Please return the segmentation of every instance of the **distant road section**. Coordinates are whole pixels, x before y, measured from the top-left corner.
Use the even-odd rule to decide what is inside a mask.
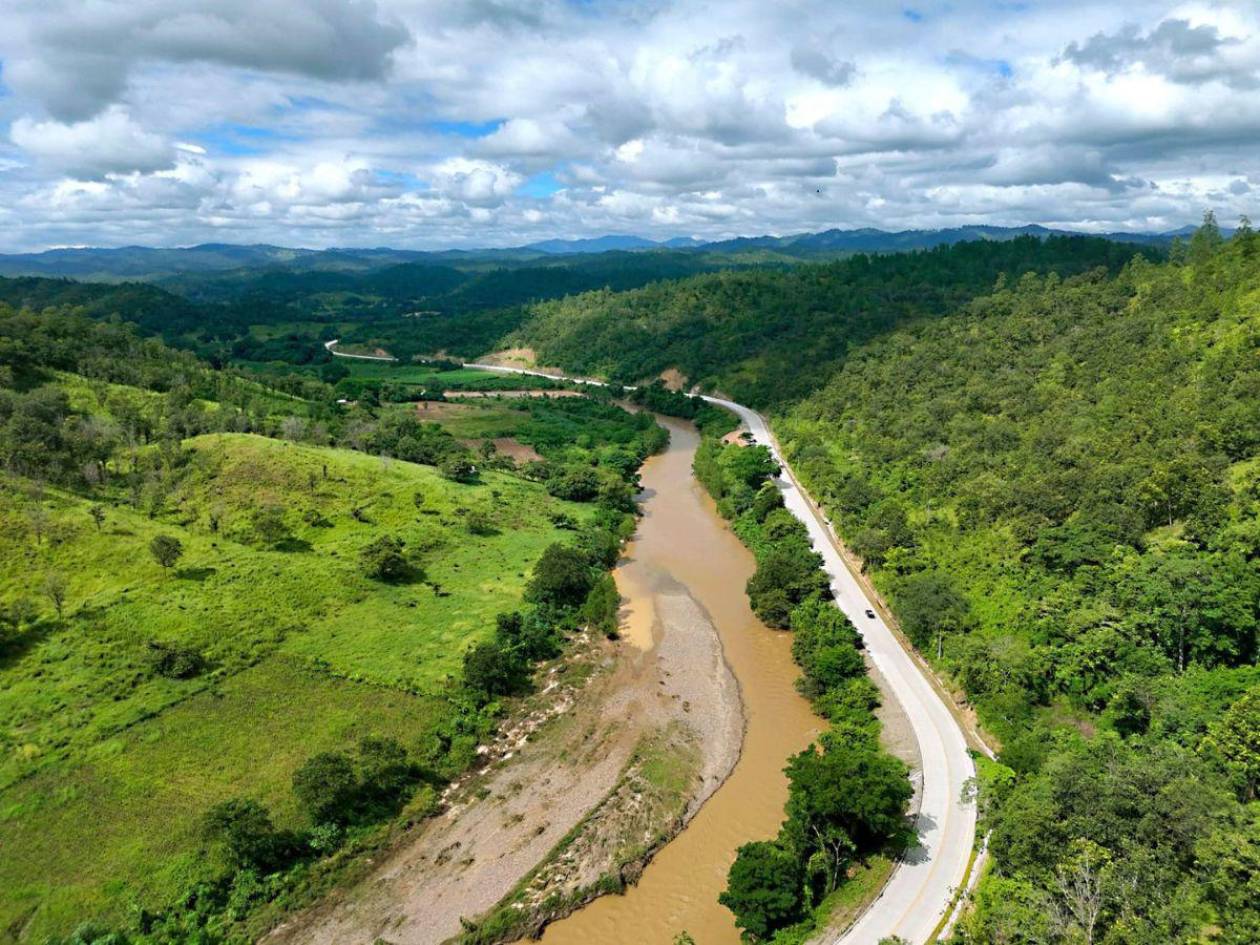
[[[847,931],[822,939],[830,945],[876,945],[883,938],[897,935],[913,945],[925,945],[944,923],[967,876],[975,839],[976,807],[967,797],[966,782],[976,774],[964,731],[940,695],[880,615],[876,602],[870,599],[840,553],[838,539],[786,464],[762,414],[730,400],[706,396],[706,401],[734,412],[749,430],[755,442],[768,448],[784,472],[776,481],[787,508],[806,526],[815,549],[823,558],[837,604],[861,634],[869,654],[903,708],[918,744],[923,770],[921,806],[915,822],[920,844],[906,854],[875,902]],[[536,371],[472,363],[463,366],[504,373],[556,377]],[[604,386],[599,380],[569,378],[583,383]]]
[[[339,339],[334,339],[324,343],[325,348],[332,356],[337,357],[375,361],[388,362],[394,362],[398,360],[395,357],[386,355],[375,355],[348,353],[336,350],[336,346],[339,342]]]

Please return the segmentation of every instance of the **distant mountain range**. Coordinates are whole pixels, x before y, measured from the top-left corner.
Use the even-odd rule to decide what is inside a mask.
[[[290,248],[261,244],[243,245],[216,243],[180,248],[123,247],[119,248],[66,248],[26,254],[0,255],[0,275],[59,276],[91,281],[152,280],[175,275],[266,268],[293,271],[363,272],[401,263],[420,262],[459,266],[543,264],[551,257],[587,256],[613,252],[679,252],[741,257],[747,261],[833,258],[859,252],[904,252],[974,240],[1010,240],[1021,236],[1088,235],[1034,225],[1006,227],[980,225],[930,230],[837,229],[783,236],[758,236],[706,242],[683,236],[659,242],[631,235],[609,235],[583,239],[542,241],[515,248],[459,250],[432,252],[383,248],[333,248],[322,250]],[[1188,227],[1164,233],[1122,232],[1096,234],[1112,240],[1148,245],[1165,244],[1194,230]]]

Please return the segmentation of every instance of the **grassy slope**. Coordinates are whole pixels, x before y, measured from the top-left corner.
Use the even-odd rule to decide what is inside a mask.
[[[0,600],[37,596],[44,573],[64,572],[69,584],[65,625],[57,628],[46,600],[44,619],[5,655],[0,695],[0,928],[27,925],[26,939],[88,915],[118,915],[131,900],[161,904],[203,869],[193,831],[201,812],[218,799],[246,792],[269,801],[290,818],[288,777],[305,757],[370,732],[393,734],[412,745],[438,721],[444,705],[431,694],[459,667],[463,647],[491,632],[494,613],[515,605],[532,562],[556,536],[547,516],[562,508],[581,519],[583,512],[514,477],[490,473],[480,485],[451,484],[428,467],[230,433],[194,439],[195,458],[156,521],[125,506],[109,506],[105,527],[98,535],[82,498],[57,492],[45,496],[51,524],[37,546],[27,516],[31,499],[9,483],[0,506],[0,557],[18,564],[0,574]],[[390,586],[369,581],[359,573],[358,550],[381,532],[399,534],[419,556],[427,582]],[[195,646],[211,659],[212,671],[192,680],[165,680],[147,668],[150,640]],[[287,506],[296,540],[286,552],[250,544],[248,510],[271,500]],[[158,533],[179,536],[186,554],[173,574],[163,575],[146,548]],[[486,508],[501,532],[473,539],[460,524],[459,508]],[[316,509],[332,527],[305,526],[301,515]],[[221,508],[221,530],[210,533],[207,513]],[[350,516],[353,507],[365,510],[367,524]],[[415,492],[425,495],[422,513],[413,502]]]

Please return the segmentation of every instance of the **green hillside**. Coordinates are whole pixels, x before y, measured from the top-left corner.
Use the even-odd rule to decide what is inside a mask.
[[[1072,898],[1084,883],[1097,890],[1096,942],[1254,942],[1260,934],[1254,867],[1260,854],[1257,813],[1260,671],[1256,666],[1260,602],[1260,241],[1245,231],[1225,245],[1208,225],[1173,264],[1133,263],[1117,276],[1023,277],[939,320],[892,332],[854,353],[830,383],[775,424],[790,458],[870,568],[912,640],[962,686],[1001,745],[1001,767],[987,770],[983,814],[995,864],[958,936],[962,942],[1082,941]]]
[[[823,385],[849,350],[909,319],[940,316],[988,290],[1001,273],[1013,278],[1028,272],[1080,273],[1099,266],[1117,270],[1141,249],[1099,239],[1022,237],[1006,242],[973,242],[913,253],[878,256],[861,255],[833,263],[712,274],[653,284],[631,292],[596,291],[535,305],[509,342],[535,348],[540,363],[562,367],[575,373],[633,383],[675,367],[689,380],[754,406],[778,405],[804,396]]]
[[[488,447],[477,456],[411,404],[337,406],[324,385],[320,402],[276,391],[136,335],[131,327],[63,309],[17,312],[0,304],[0,819],[0,941],[41,942],[90,920],[146,943],[238,942],[258,932],[261,912],[274,916],[373,847],[395,819],[427,815],[442,784],[465,769],[502,713],[502,697],[527,692],[531,662],[559,655],[565,634],[580,623],[615,629],[605,574],[627,530],[637,467],[665,438],[651,418],[590,400],[461,404],[456,419],[467,429],[536,443],[547,459],[524,468]],[[549,554],[567,597],[530,578]]]
[[[517,607],[529,568],[558,534],[549,517],[563,511],[580,519],[583,511],[514,476],[490,473],[479,486],[453,483],[431,468],[248,435],[214,434],[191,440],[189,462],[156,519],[121,505],[109,505],[99,530],[90,515],[91,500],[51,489],[41,497],[42,537],[33,536],[34,503],[28,489],[11,482],[4,486],[0,556],[14,564],[0,579],[0,601],[30,601],[42,615],[6,652],[0,703],[2,728],[0,916],[24,928],[24,939],[84,916],[119,917],[130,900],[160,906],[204,872],[197,835],[201,816],[214,803],[244,791],[274,804],[284,821],[298,822],[288,784],[296,766],[322,748],[345,747],[364,734],[392,735],[411,746],[422,745],[451,710],[438,696],[447,677],[459,675],[463,649],[492,635],[495,614]],[[415,553],[424,574],[409,583],[382,584],[362,574],[359,552],[381,532],[400,536]],[[251,515],[268,505],[282,510],[291,535],[276,546],[259,539]],[[194,650],[206,668],[193,678],[167,678],[158,665],[162,653]],[[176,567],[165,574],[147,548],[157,534],[177,537],[185,550]],[[56,622],[40,585],[51,575],[65,579],[65,620]],[[496,535],[470,539],[463,518],[478,511],[494,516]]]

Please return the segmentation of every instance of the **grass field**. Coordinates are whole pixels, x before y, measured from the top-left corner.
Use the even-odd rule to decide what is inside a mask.
[[[464,647],[490,634],[495,613],[516,606],[532,562],[558,537],[549,516],[562,510],[581,521],[589,509],[552,499],[540,486],[506,474],[486,473],[478,485],[453,484],[428,467],[240,434],[213,434],[189,441],[193,458],[176,473],[154,517],[121,502],[107,503],[99,531],[81,497],[48,489],[37,504],[27,483],[0,479],[0,557],[11,564],[0,573],[0,604],[26,597],[41,615],[0,657],[0,938],[34,942],[88,917],[116,921],[135,905],[160,906],[208,869],[196,830],[203,812],[216,801],[243,793],[267,801],[282,822],[295,817],[288,783],[296,765],[320,750],[346,747],[363,734],[390,734],[412,747],[431,733],[449,707],[436,695],[448,675],[459,671]],[[384,585],[361,574],[358,552],[381,533],[403,537],[420,570],[411,582]],[[191,647],[207,658],[207,669],[193,679],[170,679],[153,671],[153,643]],[[274,547],[259,543],[250,519],[254,508],[281,507],[292,535]],[[168,574],[153,560],[147,545],[158,534],[177,536],[185,554]],[[48,575],[63,575],[66,591],[61,622],[42,590]],[[469,509],[487,512],[497,533],[473,537],[462,522]]]

